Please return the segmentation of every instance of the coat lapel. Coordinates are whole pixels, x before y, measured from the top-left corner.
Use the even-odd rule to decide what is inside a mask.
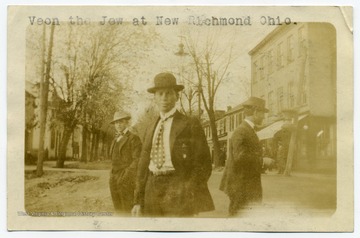
[[[183,130],[186,127],[187,123],[186,119],[182,114],[177,111],[176,111],[174,115],[170,133],[170,152],[172,152],[175,140],[177,137]]]
[[[249,134],[257,141],[259,141],[257,134],[254,129],[255,128],[252,128],[246,121],[242,122],[245,124]]]
[[[112,154],[113,149],[116,141],[116,139],[113,139],[113,140],[111,144],[109,154]]]
[[[158,122],[160,119],[160,117],[157,118],[157,119],[153,121],[149,128],[149,130],[146,136],[144,146],[145,144],[144,148],[152,149],[151,148],[152,144],[155,130]]]
[[[122,148],[127,141],[128,140],[129,132],[128,132],[124,135],[123,135],[119,142],[119,150],[120,152]]]

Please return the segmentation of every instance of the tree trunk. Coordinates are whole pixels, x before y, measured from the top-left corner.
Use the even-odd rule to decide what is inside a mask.
[[[88,135],[86,126],[83,126],[82,135],[82,148],[81,161],[86,163],[87,161],[87,135]]]
[[[49,84],[51,65],[52,53],[53,43],[54,29],[55,25],[52,25],[51,28],[49,45],[47,58],[46,63],[43,61],[42,71],[41,73],[46,75],[41,75],[40,88],[40,96],[41,94],[40,103],[40,130],[39,139],[40,137],[39,144],[38,157],[36,173],[37,176],[40,177],[43,175],[43,164],[45,153],[44,149],[45,139],[46,124],[47,116],[48,100]],[[45,53],[45,26],[44,28],[43,43],[44,51]]]
[[[97,158],[97,153],[98,149],[97,151],[98,143],[98,133],[95,129],[94,132],[92,134],[91,152],[90,157],[90,161],[95,161]]]
[[[214,112],[210,111],[208,111],[210,122],[211,131],[212,135],[213,148],[214,152],[213,155],[213,159],[214,167],[217,168],[221,166],[220,159],[220,146],[218,138]]]
[[[99,160],[99,155],[98,151],[99,147],[100,132],[98,129],[96,132],[95,148],[94,154],[94,158],[95,160]]]
[[[73,130],[65,127],[64,129],[62,138],[60,144],[59,153],[59,157],[57,161],[56,167],[59,168],[64,168],[64,163],[66,159],[66,155],[67,147],[69,141]]]
[[[106,151],[105,147],[106,149],[105,143],[106,145],[106,135],[105,133],[101,133],[101,139],[102,143],[101,146],[102,144],[101,149],[101,156],[103,160],[106,159],[107,155],[106,156]]]
[[[106,143],[105,148],[106,159],[109,160],[111,160],[110,153],[110,149],[112,141],[112,139],[108,136],[106,134],[105,139]]]

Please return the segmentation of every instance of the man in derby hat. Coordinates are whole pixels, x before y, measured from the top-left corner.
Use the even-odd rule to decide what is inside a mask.
[[[262,148],[255,130],[255,125],[261,125],[264,118],[264,114],[269,111],[265,107],[265,102],[263,99],[255,97],[251,97],[242,104],[244,108],[245,118],[238,128],[234,132],[229,141],[229,155],[221,182],[220,186],[220,190],[224,191],[230,198],[230,202],[228,211],[230,216],[235,216],[240,209],[247,205],[251,205],[253,203],[261,203],[262,199],[261,173],[262,165]]]
[[[128,127],[131,116],[124,112],[115,112],[113,120],[110,122],[115,126],[116,135],[111,145],[109,153],[112,161],[112,169],[110,175],[110,181],[109,181],[112,200],[115,210],[120,213],[130,213],[133,205],[134,198],[135,182],[137,167],[141,151],[142,144],[138,136],[129,131]]]
[[[139,164],[135,196],[135,204],[132,212],[134,216],[138,216],[142,213],[146,216],[160,216],[183,217],[192,216],[197,213],[214,209],[213,201],[210,194],[207,184],[212,169],[209,149],[207,143],[205,135],[198,119],[188,117],[177,111],[175,105],[179,98],[179,92],[185,87],[182,85],[178,85],[173,74],[169,73],[160,73],[154,77],[154,86],[148,89],[148,92],[154,94],[154,100],[159,110],[160,114],[158,118],[149,124],[148,129],[145,135],[144,144]]]

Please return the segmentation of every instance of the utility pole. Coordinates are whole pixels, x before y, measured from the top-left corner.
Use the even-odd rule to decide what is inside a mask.
[[[291,132],[288,154],[287,155],[287,159],[285,168],[284,173],[285,176],[290,176],[291,174],[291,172],[293,161],[296,155],[296,150],[297,134],[298,118],[298,114],[296,111],[292,110],[289,110],[283,114],[287,113],[289,115],[285,115],[285,118],[290,118],[292,119],[292,123],[288,125],[289,128]]]
[[[45,152],[44,150],[45,140],[46,123],[47,117],[48,100],[49,84],[50,75],[53,41],[54,31],[55,25],[51,25],[50,36],[50,40],[49,42],[47,58],[46,62],[44,61],[45,57],[46,47],[45,41],[46,37],[46,30],[45,25],[43,31],[43,50],[42,73],[40,83],[40,127],[39,144],[38,157],[36,175],[40,178],[43,174],[43,164]]]

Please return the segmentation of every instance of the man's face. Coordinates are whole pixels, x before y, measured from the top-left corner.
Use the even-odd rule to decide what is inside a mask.
[[[263,111],[255,110],[253,118],[254,118],[254,123],[257,125],[261,125],[263,121],[263,120],[265,117],[265,112]]]
[[[178,95],[176,91],[173,89],[160,89],[156,90],[154,95],[155,99],[155,103],[160,111],[160,112],[165,113],[169,112],[175,105],[178,99]]]
[[[116,132],[120,133],[120,132],[124,131],[128,124],[128,120],[122,119],[124,120],[119,120],[114,122],[114,125]]]

